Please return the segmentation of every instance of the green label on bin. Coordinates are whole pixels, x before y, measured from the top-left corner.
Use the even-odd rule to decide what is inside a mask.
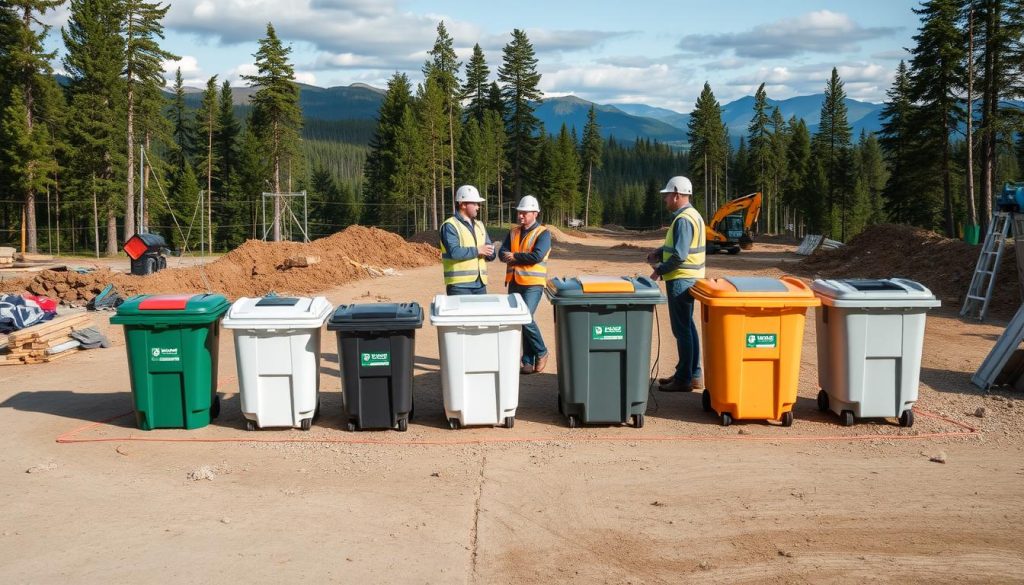
[[[746,337],[746,348],[777,348],[777,334],[765,334],[749,333]]]
[[[376,353],[368,353],[361,353],[361,367],[379,367],[390,366],[390,353],[386,352]]]
[[[179,349],[177,348],[162,348],[154,347],[151,349],[150,356],[152,362],[180,362]]]
[[[620,325],[595,325],[592,329],[592,340],[598,341],[620,341],[624,339],[624,326]]]

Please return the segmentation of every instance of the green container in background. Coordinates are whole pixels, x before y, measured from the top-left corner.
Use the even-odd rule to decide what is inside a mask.
[[[636,428],[643,426],[650,384],[652,326],[655,306],[667,302],[657,284],[648,278],[582,276],[569,279],[554,278],[549,280],[544,292],[554,307],[556,336],[559,396],[559,412],[566,417],[570,428],[580,424],[622,424],[631,419]]]
[[[963,240],[970,245],[977,245],[980,240],[980,225],[963,225]]]
[[[137,426],[144,431],[159,428],[178,428],[193,429],[203,427],[219,415],[220,405],[216,391],[220,328],[220,319],[230,307],[228,300],[220,294],[190,294],[186,295],[141,295],[128,298],[109,321],[124,326],[126,345]]]

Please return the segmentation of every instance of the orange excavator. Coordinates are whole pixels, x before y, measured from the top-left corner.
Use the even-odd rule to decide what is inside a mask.
[[[741,249],[750,250],[753,246],[753,240],[751,236],[751,229],[758,219],[762,203],[762,193],[757,192],[733,199],[718,209],[707,226],[707,252],[713,254],[725,250],[731,255],[738,254]]]

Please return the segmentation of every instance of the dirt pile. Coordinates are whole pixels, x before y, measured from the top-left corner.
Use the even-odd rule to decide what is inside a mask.
[[[20,285],[27,292],[53,297],[72,304],[85,303],[110,283],[123,296],[144,293],[204,292],[208,290],[224,294],[233,299],[243,296],[258,296],[273,291],[292,294],[311,294],[355,280],[380,275],[390,269],[412,268],[434,264],[441,255],[435,247],[418,243],[408,243],[396,234],[374,228],[352,226],[341,232],[309,243],[249,241],[223,257],[203,267],[171,268],[149,276],[133,276],[104,269],[88,273],[44,271],[27,282],[11,283],[10,288]],[[322,261],[308,268],[284,268],[285,259],[294,256],[319,256]]]
[[[882,225],[869,228],[851,240],[847,245],[831,251],[819,251],[797,265],[797,271],[811,278],[858,278],[902,277],[921,282],[940,298],[946,308],[959,308],[969,286],[981,248],[926,230],[902,225]],[[990,309],[990,315],[1001,318],[1009,318],[1019,308],[1021,301],[1014,248],[1009,246],[1004,253]]]
[[[611,247],[608,249],[617,250],[642,250],[647,248],[635,244],[629,243],[622,243]]]

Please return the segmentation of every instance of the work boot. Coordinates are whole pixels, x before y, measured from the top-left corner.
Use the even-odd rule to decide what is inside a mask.
[[[693,391],[692,384],[690,383],[685,383],[673,378],[668,384],[663,384],[659,386],[659,390],[663,392],[689,392]]]
[[[546,354],[540,357],[536,358],[536,362],[533,368],[533,373],[539,373],[543,372],[546,366],[548,359],[548,355]]]
[[[658,378],[657,381],[658,385],[661,386],[667,385],[671,383],[674,379],[674,377],[669,376],[671,377]]]
[[[697,390],[704,390],[705,388],[703,377],[699,377],[693,379],[691,383],[691,389],[696,391]]]
[[[535,372],[534,366],[529,364],[521,364],[520,372],[522,375],[526,375],[531,374]]]

